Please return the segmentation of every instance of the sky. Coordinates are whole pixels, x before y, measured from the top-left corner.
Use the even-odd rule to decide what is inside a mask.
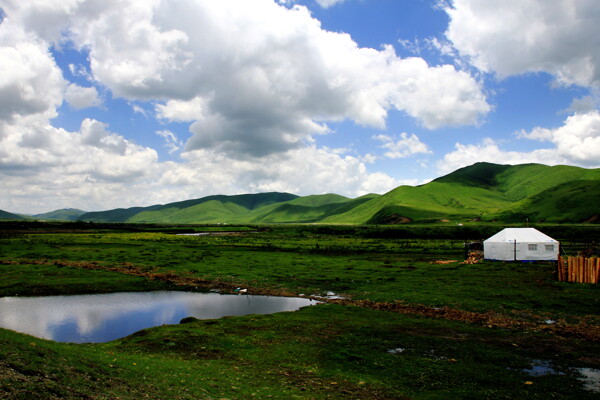
[[[537,163],[600,168],[600,3],[596,0],[33,0],[0,0],[0,209],[15,213],[42,213],[64,207],[91,211],[160,204],[218,194],[285,192],[301,195],[335,193],[353,198],[369,193],[384,193],[400,185],[418,185],[479,161],[507,164]]]

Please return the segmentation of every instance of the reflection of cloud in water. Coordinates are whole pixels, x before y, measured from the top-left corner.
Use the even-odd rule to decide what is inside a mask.
[[[261,296],[247,296],[225,295],[209,293],[161,292],[121,293],[94,295],[35,297],[10,297],[0,298],[0,326],[9,329],[30,334],[34,336],[61,341],[60,335],[71,341],[105,341],[128,335],[138,330],[157,325],[177,323],[183,317],[192,316],[202,319],[207,319],[250,314],[264,314],[285,311],[293,311],[303,306],[310,305],[310,300],[298,298],[285,298]],[[74,332],[67,334],[61,332],[67,330],[69,323],[75,327],[77,339],[73,339]]]

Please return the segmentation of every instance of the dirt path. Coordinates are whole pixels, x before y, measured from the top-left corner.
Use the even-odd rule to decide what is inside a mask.
[[[524,330],[538,332],[546,332],[565,337],[573,337],[600,342],[600,325],[598,316],[580,316],[577,323],[568,323],[563,320],[547,321],[547,317],[528,313],[525,318],[498,313],[493,311],[481,312],[467,311],[445,307],[433,307],[417,304],[407,304],[399,301],[393,302],[376,302],[368,300],[357,300],[349,298],[339,299],[331,299],[314,296],[306,296],[326,303],[360,307],[384,311],[395,312],[410,315],[415,315],[461,322],[494,328],[501,328],[513,330]],[[229,282],[182,276],[172,272],[154,272],[152,267],[135,265],[131,263],[120,263],[112,265],[104,265],[98,262],[39,259],[10,259],[0,261],[1,265],[21,265],[25,264],[40,265],[51,265],[116,272],[145,278],[150,280],[159,281],[189,289],[200,290],[217,290],[221,293],[237,293],[240,284]],[[248,294],[277,296],[296,297],[298,293],[284,289],[246,287]]]

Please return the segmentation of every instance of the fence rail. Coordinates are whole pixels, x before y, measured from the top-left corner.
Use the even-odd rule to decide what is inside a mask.
[[[587,283],[591,283],[595,284],[599,283],[600,273],[600,258],[596,257],[589,258],[581,257],[559,257],[557,265],[557,276],[559,281],[566,282]]]

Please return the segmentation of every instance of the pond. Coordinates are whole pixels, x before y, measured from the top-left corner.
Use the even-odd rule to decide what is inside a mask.
[[[84,343],[96,343],[105,342],[124,337],[142,329],[165,324],[176,324],[183,318],[192,316],[201,319],[214,319],[226,316],[238,316],[252,314],[267,314],[286,311],[294,311],[305,306],[318,304],[311,299],[245,295],[223,295],[215,293],[197,293],[171,291],[126,293],[33,297],[0,297],[0,327],[59,342]]]

